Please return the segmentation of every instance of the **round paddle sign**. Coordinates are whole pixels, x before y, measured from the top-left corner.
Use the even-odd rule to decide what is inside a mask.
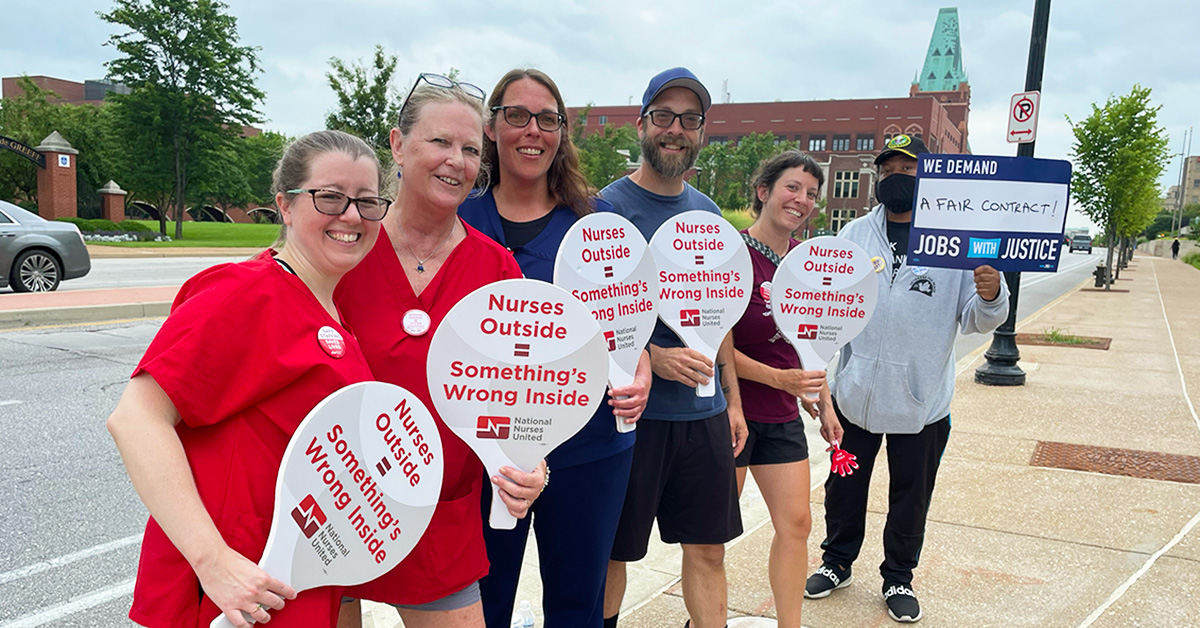
[[[653,331],[657,315],[656,306],[658,287],[655,265],[644,239],[634,225],[622,216],[609,212],[597,212],[578,220],[567,233],[559,249],[554,270],[554,284],[568,291],[588,308],[601,328],[608,351],[610,365],[608,382],[615,388],[632,384],[639,359]],[[619,432],[627,432],[635,429],[635,424],[628,424],[618,417],[615,423]]]
[[[709,212],[696,210],[681,213],[664,222],[651,238],[650,247],[657,267],[660,287],[659,316],[688,347],[699,352],[715,362],[717,352],[726,334],[740,319],[748,305],[753,284],[752,264],[746,245],[738,232],[723,217]],[[697,395],[707,397],[715,395],[715,381],[710,379],[708,384],[697,387]]]
[[[274,516],[260,568],[299,591],[327,585],[353,585],[374,580],[394,568],[416,545],[432,518],[441,489],[443,470],[442,447],[435,419],[417,396],[398,386],[379,382],[362,382],[342,388],[321,401],[301,422],[286,448],[276,484]],[[210,624],[212,628],[233,626],[222,614]]]
[[[804,370],[824,370],[836,352],[864,329],[874,310],[879,291],[878,278],[870,257],[858,246],[849,240],[828,236],[822,236],[804,241],[792,249],[783,259],[776,270],[772,283],[771,312],[778,328],[796,350]]]
[[[491,475],[498,475],[502,465],[530,471],[553,449],[583,428],[604,397],[609,364],[606,344],[591,311],[561,288],[538,280],[514,279],[489,284],[467,295],[449,311],[432,337],[427,365],[430,394],[443,421],[474,450]],[[495,493],[489,522],[495,529],[512,529],[516,522]]]

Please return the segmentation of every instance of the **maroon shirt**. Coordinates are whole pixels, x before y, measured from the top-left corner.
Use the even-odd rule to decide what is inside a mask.
[[[749,304],[743,316],[733,328],[735,348],[751,358],[772,367],[786,369],[800,368],[798,356],[793,348],[778,330],[770,311],[770,284],[777,268],[768,258],[753,247],[748,247],[753,269],[753,288]],[[739,378],[742,410],[746,420],[767,423],[782,423],[796,419],[799,415],[799,407],[796,397],[788,393],[757,382]],[[796,239],[789,239],[789,251],[799,243]]]

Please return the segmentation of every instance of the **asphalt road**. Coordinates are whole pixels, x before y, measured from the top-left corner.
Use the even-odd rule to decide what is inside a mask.
[[[0,443],[0,559],[0,628],[69,627],[109,627],[133,625],[124,617],[130,604],[139,540],[147,515],[131,486],[104,424],[136,363],[159,327],[158,319],[126,323],[0,332],[0,432],[6,436]],[[1083,282],[1104,254],[1099,250],[1093,255],[1064,253],[1059,274],[1024,274],[1018,321]],[[960,357],[990,340],[990,336],[963,336],[955,346]],[[97,277],[97,281],[143,281],[133,275],[122,280],[120,267],[112,268],[115,278]],[[202,258],[206,264],[218,263],[212,258]],[[155,259],[155,265],[176,260]]]

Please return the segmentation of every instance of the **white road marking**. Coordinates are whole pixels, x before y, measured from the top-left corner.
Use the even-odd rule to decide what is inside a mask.
[[[50,607],[38,612],[26,615],[10,622],[0,624],[0,628],[34,628],[55,622],[67,617],[131,594],[134,589],[135,580],[131,579],[113,586],[97,590],[62,604]]]
[[[1185,524],[1178,534],[1159,550],[1149,557],[1143,565],[1113,592],[1107,600],[1087,617],[1077,628],[1088,628],[1098,619],[1130,589],[1139,579],[1145,575],[1160,557],[1164,555],[1185,538],[1200,522],[1200,513],[1198,513]],[[1154,278],[1159,299],[1181,383],[1183,396],[1194,421],[1200,431],[1200,420],[1187,389],[1186,379],[1180,363],[1178,352],[1163,300],[1155,266],[1153,262],[1149,265],[1154,272]]]
[[[4,573],[0,573],[0,585],[81,560],[138,543],[142,537],[141,533],[112,541],[70,554],[54,558]]]
[[[19,404],[23,401],[14,399],[7,400],[0,401],[0,407]]]

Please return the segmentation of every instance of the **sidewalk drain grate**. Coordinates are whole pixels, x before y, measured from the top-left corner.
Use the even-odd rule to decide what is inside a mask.
[[[1200,457],[1135,450],[1122,449],[1053,442],[1038,442],[1030,462],[1032,466],[1066,469],[1132,477],[1185,483],[1200,484]]]

